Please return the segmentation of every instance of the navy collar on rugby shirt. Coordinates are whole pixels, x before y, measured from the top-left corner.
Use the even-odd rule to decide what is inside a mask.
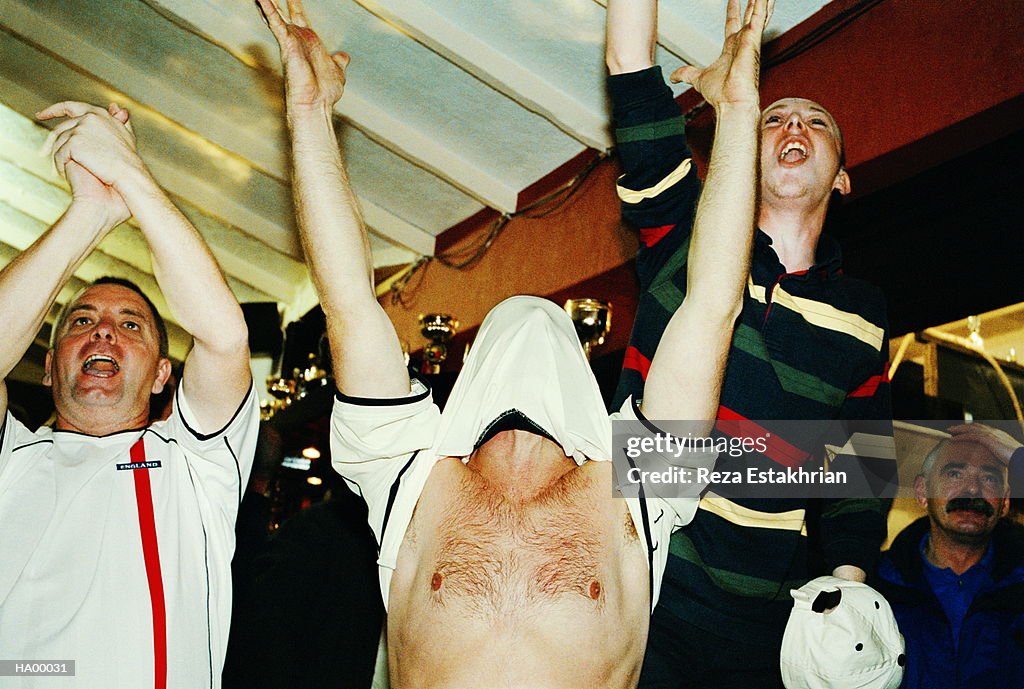
[[[785,274],[791,279],[807,281],[814,277],[821,281],[836,279],[842,275],[842,252],[837,239],[825,234],[821,234],[816,250],[816,262],[808,270],[788,274],[773,247],[771,237],[758,228],[755,233],[754,254],[751,271],[755,281],[760,284],[772,284]]]

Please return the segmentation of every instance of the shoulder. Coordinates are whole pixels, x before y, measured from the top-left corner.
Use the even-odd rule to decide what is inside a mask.
[[[919,544],[930,527],[928,517],[922,517],[906,527],[896,537],[888,550],[882,553],[879,566],[879,572],[883,579],[897,584],[906,585],[909,580],[916,578],[914,574],[920,572],[921,564],[919,549]]]

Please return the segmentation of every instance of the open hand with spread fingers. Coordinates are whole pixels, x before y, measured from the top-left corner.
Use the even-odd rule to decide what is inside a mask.
[[[258,5],[279,46],[283,68],[289,110],[304,107],[323,107],[330,108],[342,97],[346,81],[345,71],[350,59],[346,52],[329,53],[318,36],[311,27],[300,0],[287,0],[289,19],[284,18],[275,0],[256,0]]]
[[[723,106],[738,106],[759,107],[759,95],[758,88],[760,65],[760,55],[763,32],[771,16],[774,0],[749,0],[744,15],[741,20],[738,0],[728,0],[725,30],[725,41],[721,55],[711,64],[702,69],[694,66],[684,66],[674,71],[669,77],[674,83],[685,82],[693,85],[711,106],[718,110]]]

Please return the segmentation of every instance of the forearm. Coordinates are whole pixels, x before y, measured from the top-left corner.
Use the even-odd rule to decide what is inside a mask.
[[[96,246],[111,228],[104,215],[86,204],[72,203],[59,220],[22,253],[0,272],[0,311],[3,315],[6,333],[0,340],[0,377],[6,377],[22,357],[39,331],[54,301],[75,270]]]
[[[739,313],[749,265],[756,193],[757,108],[727,109],[720,113],[718,130],[705,187],[699,202],[688,256],[687,295],[668,323],[652,363],[645,388],[643,411],[652,419],[706,420],[705,433],[716,415],[734,322]]]
[[[376,300],[368,235],[348,180],[334,131],[329,108],[289,108],[288,121],[291,138],[293,165],[292,181],[296,212],[305,256],[325,312],[337,383],[346,394],[358,397],[401,397],[409,392],[409,383],[402,352],[392,325]]]
[[[759,111],[755,105],[723,108],[717,113],[715,139],[703,192],[698,203],[688,261],[688,300],[694,300],[694,306],[707,317],[732,321],[739,313],[749,270],[757,192],[757,167]]]
[[[247,344],[247,330],[241,310],[226,282],[215,259],[198,231],[173,203],[145,169],[136,169],[119,181],[117,187],[145,237],[151,252],[154,272],[163,295],[176,321],[194,338],[196,346],[217,353],[233,354]]]
[[[657,31],[657,0],[608,0],[607,7],[606,38],[606,62],[611,75],[643,70],[653,65]]]

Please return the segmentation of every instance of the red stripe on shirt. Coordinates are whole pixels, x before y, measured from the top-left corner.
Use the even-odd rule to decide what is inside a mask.
[[[643,228],[639,230],[639,239],[644,246],[651,247],[667,235],[676,225],[671,224],[663,226],[651,228]]]
[[[761,438],[765,439],[766,450],[763,454],[773,461],[785,467],[796,468],[800,466],[810,459],[810,455],[802,450],[790,444],[780,437],[754,422],[720,404],[716,428],[721,432],[732,437],[756,439]]]
[[[634,346],[629,346],[625,352],[623,364],[623,368],[634,370],[638,372],[643,380],[646,380],[649,370],[652,361],[646,357]]]
[[[848,398],[872,397],[876,392],[879,386],[882,382],[886,382],[886,377],[883,375],[877,375],[869,378],[857,388],[848,394]]]
[[[151,601],[153,628],[154,666],[154,689],[167,689],[167,642],[166,611],[150,480],[148,469],[138,469],[133,471],[143,554]],[[143,437],[138,439],[130,451],[131,463],[142,463],[146,461]]]

